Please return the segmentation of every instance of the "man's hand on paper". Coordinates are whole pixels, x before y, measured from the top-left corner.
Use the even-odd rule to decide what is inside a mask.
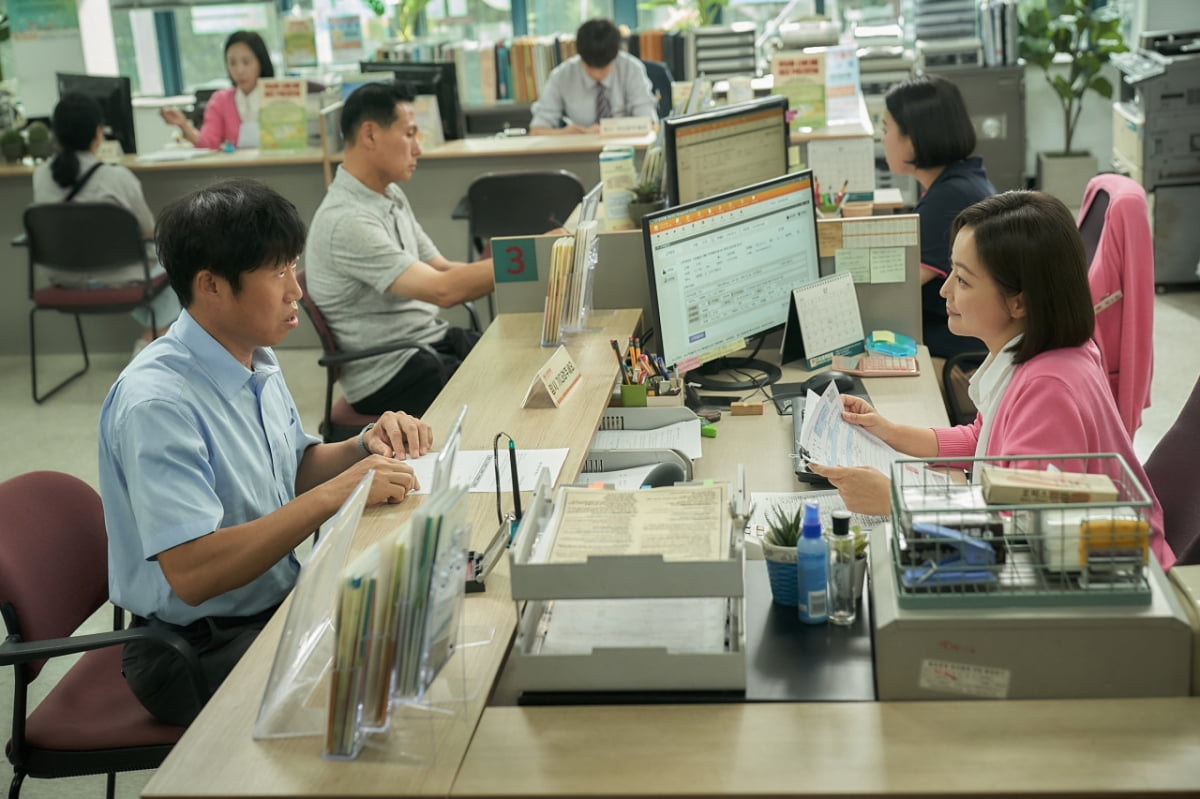
[[[885,443],[890,443],[891,434],[895,426],[875,410],[866,400],[853,395],[843,394],[841,397],[843,404],[842,418],[847,422],[863,428],[871,433]]]
[[[838,491],[847,509],[855,513],[877,516],[887,516],[891,514],[890,495],[890,479],[873,467],[848,467],[826,466],[809,462],[808,467],[811,471],[827,479]],[[871,407],[860,399],[863,405]]]
[[[364,436],[363,443],[372,453],[404,460],[407,457],[418,457],[428,453],[432,445],[432,429],[427,423],[406,413],[389,411],[380,416],[374,427]]]

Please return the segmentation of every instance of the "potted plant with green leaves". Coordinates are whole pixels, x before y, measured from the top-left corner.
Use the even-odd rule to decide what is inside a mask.
[[[25,141],[20,131],[16,129],[11,128],[4,131],[0,136],[0,152],[9,163],[14,163],[18,162],[23,158],[25,151]]]
[[[767,569],[774,602],[781,605],[793,607],[798,604],[798,585],[796,543],[800,536],[804,510],[803,503],[798,503],[795,508],[789,509],[777,504],[768,514],[768,529],[762,540],[763,557]]]
[[[1057,196],[1070,206],[1081,201],[1088,180],[1097,173],[1095,154],[1080,152],[1074,146],[1083,107],[1089,92],[1108,100],[1112,98],[1113,84],[1100,72],[1114,54],[1128,51],[1119,27],[1120,21],[1116,11],[1109,6],[1094,9],[1091,0],[1049,0],[1043,3],[1029,4],[1020,22],[1018,43],[1021,57],[1041,69],[1061,105],[1064,135],[1063,151],[1038,153],[1038,187]]]
[[[645,0],[639,4],[639,8],[648,10],[663,7],[672,8],[672,16],[666,23],[667,28],[699,26],[709,26],[719,24],[722,18],[722,13],[731,0]]]
[[[656,181],[648,181],[635,186],[633,190],[633,197],[628,206],[628,215],[634,226],[640,228],[643,217],[648,214],[665,208],[666,201],[663,195],[660,183]]]
[[[39,161],[49,159],[53,154],[53,143],[49,128],[43,123],[39,121],[34,121],[26,128],[29,155]]]

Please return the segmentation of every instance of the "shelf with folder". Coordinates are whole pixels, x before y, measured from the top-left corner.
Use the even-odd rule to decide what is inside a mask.
[[[728,510],[727,485],[685,486],[638,491],[565,487],[552,496],[548,480],[542,480],[535,491],[509,556],[513,600],[523,604],[509,664],[512,684],[519,692],[638,691],[745,691],[745,658],[743,554],[740,526]],[[617,522],[606,531],[578,522],[598,515]]]

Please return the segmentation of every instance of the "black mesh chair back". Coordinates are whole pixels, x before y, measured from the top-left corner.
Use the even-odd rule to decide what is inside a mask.
[[[473,181],[468,190],[469,228],[474,254],[484,257],[490,256],[490,239],[497,236],[538,235],[562,225],[581,201],[585,192],[583,184],[576,175],[564,170],[547,171],[486,173]]]
[[[665,119],[670,115],[672,108],[672,87],[673,77],[668,66],[662,62],[642,60],[658,101],[658,115],[660,119]]]

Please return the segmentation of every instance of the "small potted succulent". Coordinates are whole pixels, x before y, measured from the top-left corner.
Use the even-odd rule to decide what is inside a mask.
[[[0,152],[9,163],[15,163],[20,161],[23,157],[25,153],[25,141],[20,131],[16,129],[7,129],[0,136]]]
[[[26,132],[28,143],[28,153],[36,160],[47,160],[53,155],[53,144],[49,128],[43,123],[39,121],[34,121],[27,127]]]
[[[641,227],[642,218],[648,214],[665,208],[665,201],[660,184],[656,181],[648,181],[635,186],[633,190],[633,198],[628,205],[628,213],[630,220],[635,227]]]
[[[800,535],[804,509],[802,503],[790,510],[776,505],[768,516],[768,529],[762,540],[763,555],[775,603],[793,607],[798,604],[798,589],[796,544]]]

